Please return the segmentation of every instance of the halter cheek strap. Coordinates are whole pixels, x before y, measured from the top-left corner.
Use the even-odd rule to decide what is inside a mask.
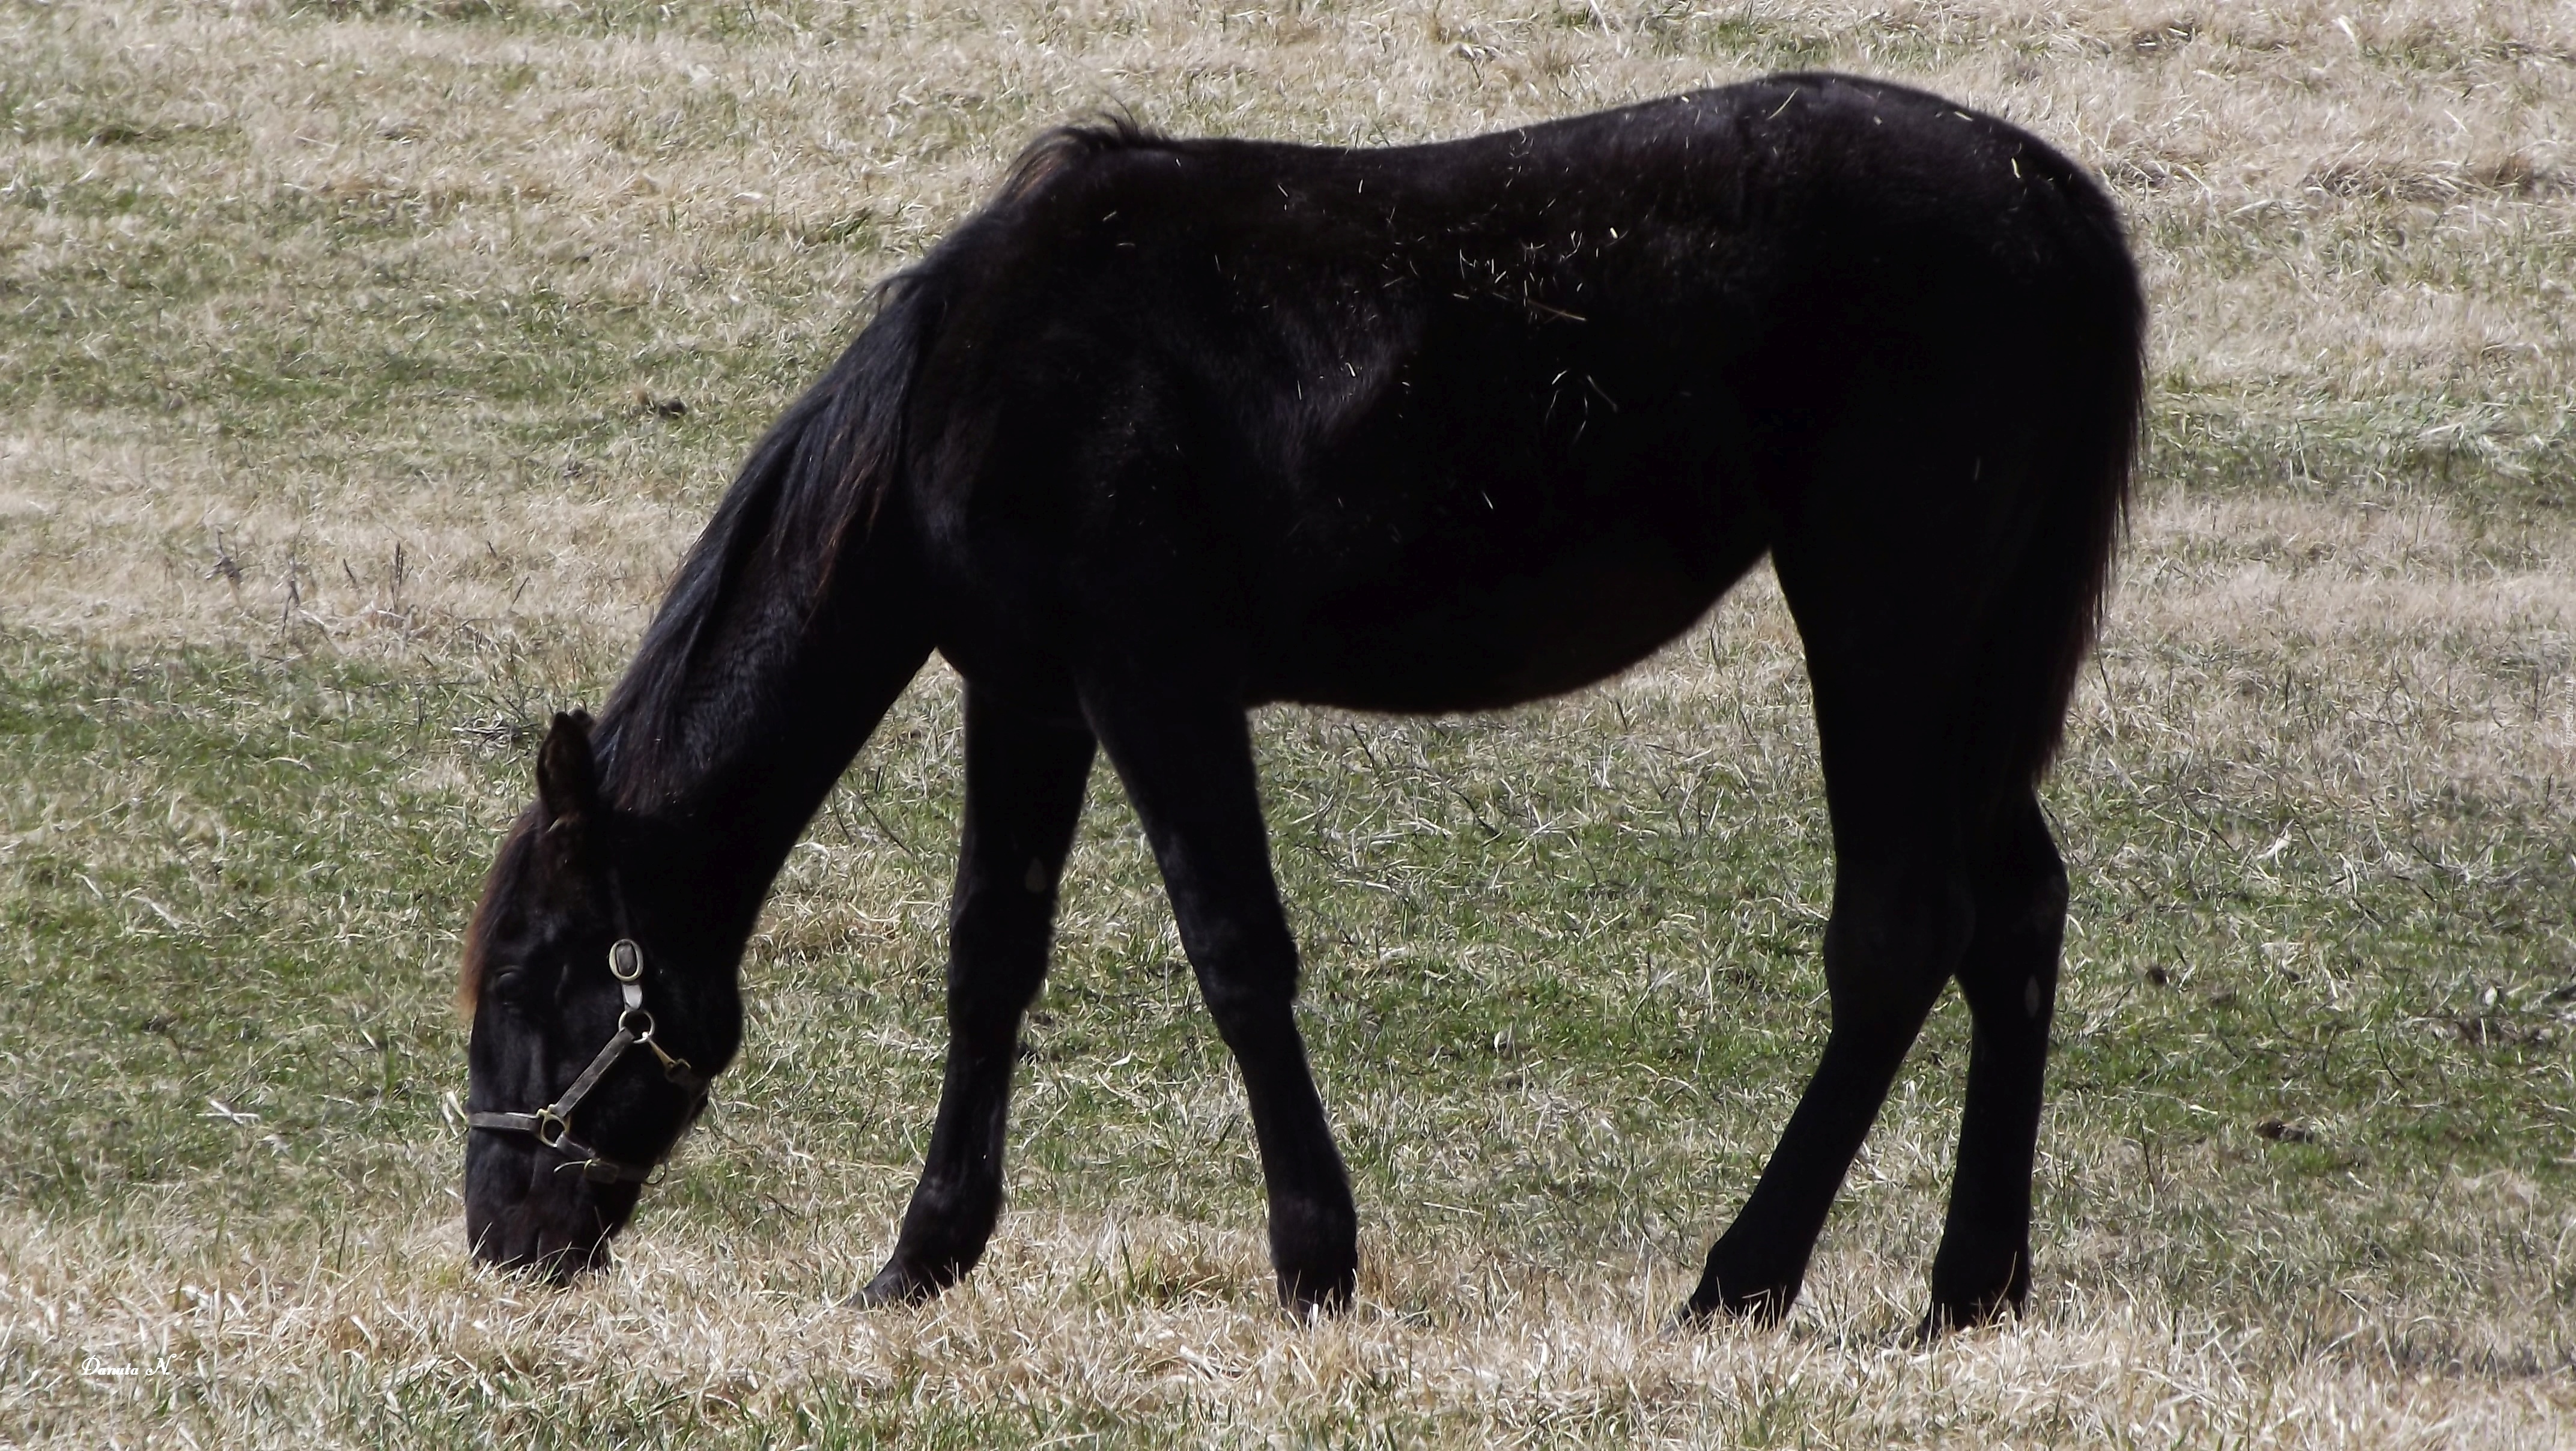
[[[615,1034],[559,1098],[534,1113],[474,1112],[467,1116],[471,1128],[531,1134],[541,1144],[568,1156],[559,1169],[578,1168],[585,1180],[595,1183],[646,1183],[655,1171],[655,1164],[635,1164],[608,1158],[570,1134],[570,1117],[581,1102],[632,1047],[645,1047],[659,1060],[665,1080],[703,1099],[708,1080],[685,1060],[668,1052],[656,1040],[656,1021],[644,1007],[641,980],[644,954],[632,939],[618,939],[608,951],[609,967],[619,986],[623,1003]]]

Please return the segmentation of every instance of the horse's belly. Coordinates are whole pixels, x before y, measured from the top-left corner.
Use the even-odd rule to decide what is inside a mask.
[[[1761,555],[1765,540],[1749,526],[1659,531],[1630,523],[1580,541],[1538,540],[1510,549],[1491,539],[1461,538],[1451,548],[1410,550],[1403,566],[1374,579],[1346,579],[1298,600],[1272,620],[1264,662],[1254,672],[1257,695],[1268,698],[1395,712],[1443,712],[1497,708],[1575,689],[1631,666],[1685,630]]]
[[[1677,357],[1671,339],[1612,358],[1473,316],[1429,329],[1443,338],[1404,365],[1410,389],[1383,389],[1324,452],[1276,461],[1277,487],[1243,557],[1254,562],[1264,639],[1254,677],[1271,697],[1406,712],[1493,708],[1577,688],[1628,667],[1684,630],[1763,552],[1757,471],[1735,389],[1706,356]]]

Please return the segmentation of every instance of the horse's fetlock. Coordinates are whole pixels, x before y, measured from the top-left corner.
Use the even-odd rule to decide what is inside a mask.
[[[1273,1195],[1270,1208],[1270,1230],[1274,1248],[1280,1251],[1315,1249],[1329,1256],[1349,1257],[1355,1244],[1357,1227],[1355,1207],[1347,1193],[1337,1196],[1298,1193]]]
[[[1735,1229],[1712,1246],[1700,1283],[1680,1314],[1684,1323],[1703,1324],[1723,1316],[1763,1324],[1777,1323],[1792,1307],[1802,1287],[1806,1258],[1802,1249],[1791,1259],[1777,1252],[1747,1247]]]
[[[1293,1309],[1345,1309],[1355,1296],[1357,1271],[1356,1239],[1346,1234],[1289,1239],[1279,1234],[1274,1220],[1273,1262],[1282,1302]]]

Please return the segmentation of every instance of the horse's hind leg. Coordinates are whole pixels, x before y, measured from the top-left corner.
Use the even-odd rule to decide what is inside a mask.
[[[1281,1299],[1294,1310],[1342,1308],[1354,1296],[1356,1277],[1356,1218],[1345,1169],[1335,1147],[1293,1015],[1299,961],[1272,875],[1248,734],[1241,706],[1196,690],[1130,682],[1084,689],[1085,707],[1139,814],[1162,872],[1183,943],[1216,1026],[1242,1072],[1267,1190],[1272,1257]]]
[[[1792,533],[1775,544],[1775,565],[1805,641],[1833,830],[1835,873],[1832,910],[1823,944],[1832,1023],[1820,1062],[1750,1197],[1713,1249],[1684,1315],[1697,1319],[1721,1312],[1777,1318],[1794,1302],[1827,1212],[1902,1063],[1971,938],[1974,910],[1960,765],[1965,713],[1959,662],[1970,657],[1971,586],[1941,550],[1912,548],[1910,539],[1938,535],[1899,516],[1906,491],[1892,490],[1838,507],[1817,506],[1813,533]],[[1906,477],[1891,465],[1880,477]]]
[[[1745,1206],[1709,1253],[1704,1276],[1683,1311],[1691,1319],[1723,1312],[1776,1320],[1794,1302],[1829,1207],[1968,934],[1969,912],[1965,879],[1928,845],[1920,849],[1841,851],[1824,951],[1831,1006],[1831,1029],[1821,1060]]]
[[[864,1304],[926,1299],[964,1275],[982,1255],[1001,1209],[1004,1133],[1013,1064],[1023,1015],[1043,984],[1059,876],[1079,817],[1095,741],[1069,693],[1041,702],[1006,698],[969,683],[965,707],[965,825],[952,906],[947,992],[949,1039],[943,1087],[929,1149],[889,1262],[860,1294]]]
[[[1975,868],[1976,931],[1956,974],[1973,1016],[1973,1038],[1954,1181],[1941,1245],[1935,1260],[1926,1332],[1984,1322],[2021,1305],[2028,1290],[2031,1181],[2067,897],[2066,874],[2033,791],[2024,785],[1998,810]]]

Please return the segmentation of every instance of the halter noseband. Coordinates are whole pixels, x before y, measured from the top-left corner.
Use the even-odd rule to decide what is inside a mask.
[[[540,1144],[570,1156],[560,1168],[579,1168],[584,1179],[593,1183],[646,1183],[654,1171],[654,1164],[637,1165],[607,1158],[570,1134],[570,1117],[580,1103],[632,1046],[646,1047],[659,1059],[665,1080],[693,1093],[702,1104],[708,1080],[688,1062],[668,1052],[655,1040],[656,1022],[643,1005],[641,978],[644,962],[640,945],[623,937],[610,946],[607,963],[624,999],[615,1034],[557,1100],[534,1113],[474,1112],[466,1116],[470,1128],[531,1134]]]

